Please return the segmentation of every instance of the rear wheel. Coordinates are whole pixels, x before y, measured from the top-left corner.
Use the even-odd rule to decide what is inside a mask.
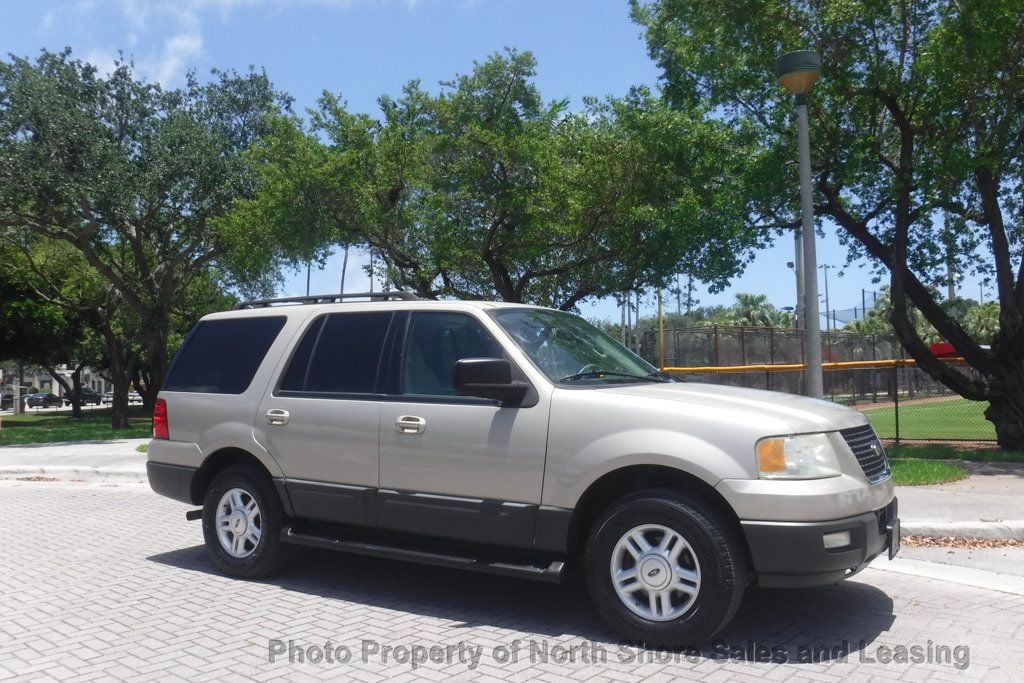
[[[673,491],[651,490],[630,495],[613,505],[594,525],[587,547],[585,562],[588,588],[597,609],[611,626],[631,640],[643,642],[649,646],[678,647],[697,644],[714,636],[731,620],[742,600],[747,578],[743,547],[733,526],[714,508]]]
[[[270,575],[279,569],[286,560],[287,547],[279,540],[284,521],[284,512],[277,494],[266,475],[250,465],[235,465],[224,470],[215,477],[205,496],[203,512],[203,529],[206,546],[219,569],[228,575],[249,578],[256,578]]]

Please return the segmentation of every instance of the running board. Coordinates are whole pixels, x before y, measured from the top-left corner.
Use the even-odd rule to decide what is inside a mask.
[[[557,583],[563,582],[566,564],[562,561],[552,561],[546,567],[530,564],[522,564],[493,561],[470,557],[430,552],[364,542],[344,540],[338,538],[296,532],[292,527],[286,526],[281,532],[281,542],[340,551],[350,553],[473,571]]]

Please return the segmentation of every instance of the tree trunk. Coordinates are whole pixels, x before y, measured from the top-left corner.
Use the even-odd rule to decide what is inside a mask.
[[[133,357],[125,358],[124,346],[107,324],[102,329],[107,348],[109,360],[109,374],[114,387],[113,391],[111,425],[113,430],[128,429],[130,425],[128,410],[128,394],[131,381],[134,373],[135,361]]]
[[[1018,387],[1012,391],[1004,391],[990,399],[990,405],[985,411],[985,416],[995,427],[998,444],[1003,450],[1024,451],[1024,387]]]
[[[82,419],[81,380],[81,374],[83,367],[81,365],[76,367],[71,376],[73,385],[70,394],[70,398],[72,405],[72,417],[78,419]]]
[[[148,412],[152,412],[155,405],[156,397],[163,383],[168,366],[168,355],[167,350],[169,331],[169,320],[165,318],[155,321],[146,344],[146,352],[149,372],[145,379],[145,387],[137,387]]]

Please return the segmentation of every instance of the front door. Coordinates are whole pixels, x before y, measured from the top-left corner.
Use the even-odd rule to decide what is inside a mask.
[[[546,444],[549,395],[534,396],[529,407],[503,406],[492,400],[459,395],[452,381],[455,362],[461,358],[507,357],[494,336],[471,314],[459,312],[412,312],[402,352],[400,397],[382,404],[380,439],[380,489],[378,500],[378,524],[384,528],[469,541],[526,547],[532,546],[537,508],[540,502]]]

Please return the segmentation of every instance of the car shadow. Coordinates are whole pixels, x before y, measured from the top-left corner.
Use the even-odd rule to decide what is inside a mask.
[[[625,644],[604,623],[590,604],[582,581],[573,576],[566,584],[558,585],[299,547],[294,560],[281,574],[259,582],[290,591],[377,608],[386,608],[447,620],[451,629],[486,627],[536,634],[537,638],[571,637],[587,640],[611,650]],[[869,645],[894,622],[892,599],[882,591],[868,584],[847,581],[833,586],[796,590],[750,588],[732,623],[712,641],[691,654],[697,658],[767,661],[784,651],[787,661],[801,663],[800,652],[809,649],[809,661],[820,662],[848,656]],[[220,576],[202,545],[149,556],[150,561],[185,570]]]

